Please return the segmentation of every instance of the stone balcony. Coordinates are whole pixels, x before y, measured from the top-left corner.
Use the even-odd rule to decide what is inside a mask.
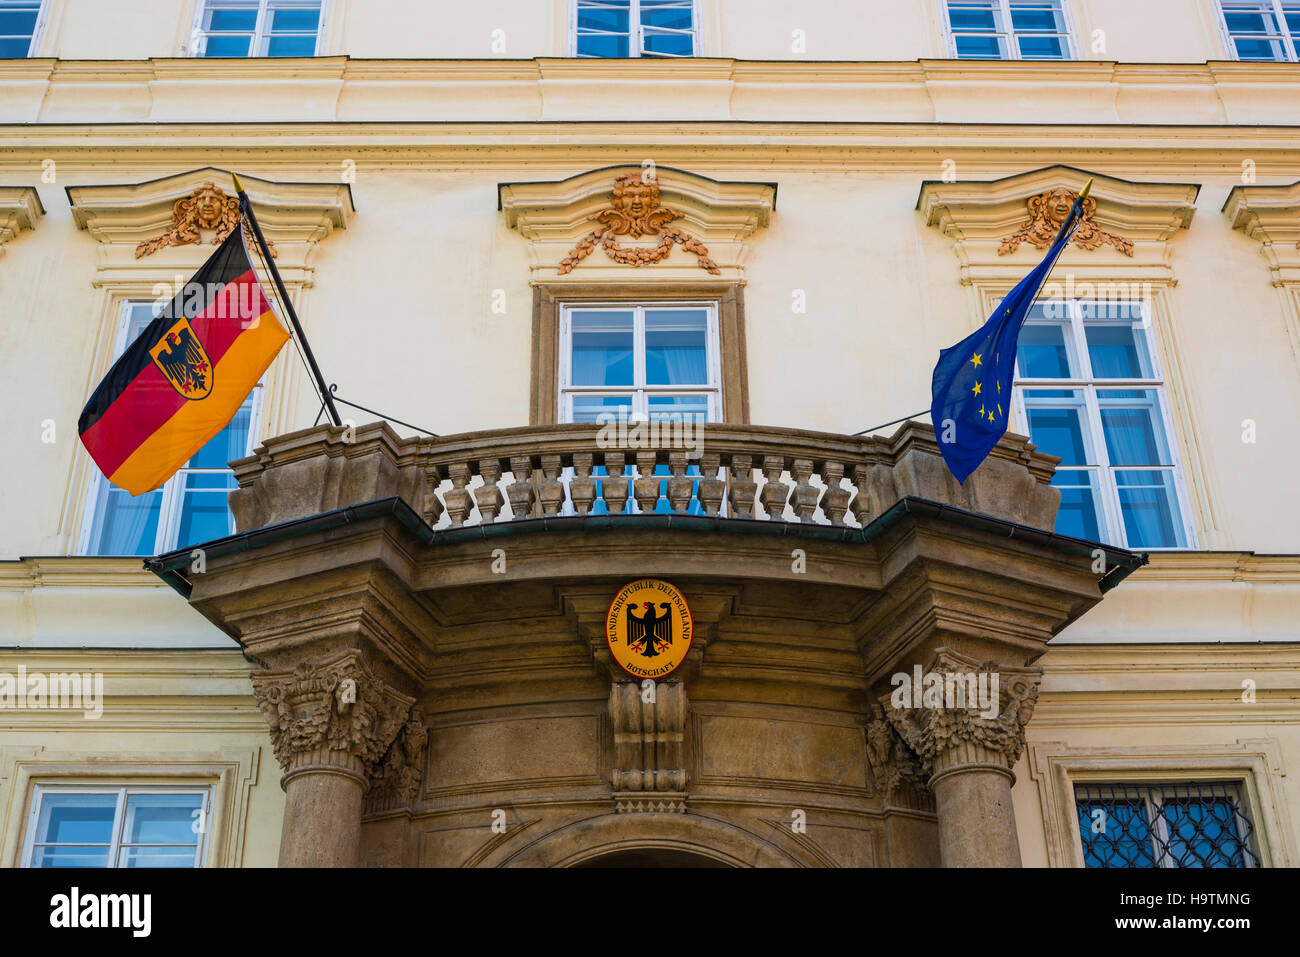
[[[600,859],[613,847],[648,847],[730,864],[1017,864],[1010,787],[1041,674],[1031,663],[1051,637],[1094,605],[1144,558],[1051,533],[1059,496],[1050,484],[1056,460],[1010,434],[963,486],[951,479],[929,427],[910,422],[886,439],[723,423],[659,435],[656,449],[634,431],[620,437],[597,425],[559,425],[404,440],[384,424],[315,428],[272,438],[234,466],[236,536],[153,559],[151,567],[264,667],[252,680],[286,778],[283,864],[571,864]],[[644,576],[669,579],[691,604],[696,636],[685,664],[642,707],[610,654],[603,629],[611,597],[624,582]],[[891,677],[917,667],[940,672],[994,672],[1003,679],[997,717],[946,717],[888,707]],[[804,840],[771,826],[792,807],[817,818]],[[512,820],[505,837],[481,827],[495,808]]]

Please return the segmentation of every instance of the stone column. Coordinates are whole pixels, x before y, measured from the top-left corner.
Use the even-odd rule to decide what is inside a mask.
[[[357,650],[349,650],[323,661],[305,661],[290,670],[253,672],[253,693],[270,727],[275,754],[285,772],[281,782],[286,798],[279,863],[280,867],[354,867],[358,865],[362,803],[372,781],[392,776],[396,762],[390,750],[411,722],[414,699],[397,691],[374,674]]]
[[[941,860],[944,867],[1019,867],[1021,863],[1011,792],[1015,779],[1012,770],[1025,745],[1025,726],[1033,712],[1042,675],[1042,669],[1003,667],[994,662],[980,662],[947,648],[940,648],[924,674],[926,680],[909,707],[900,707],[890,696],[880,699],[886,716],[917,756],[934,797],[938,821]],[[977,706],[954,706],[953,690],[987,689],[991,696],[995,677],[998,689],[987,711]],[[962,697],[957,703],[969,705],[971,699]]]

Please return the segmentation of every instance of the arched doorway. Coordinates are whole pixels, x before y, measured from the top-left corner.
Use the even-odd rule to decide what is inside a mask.
[[[582,861],[572,866],[579,868],[727,868],[732,866],[719,860],[679,849],[653,847],[649,848],[626,849],[603,854]]]

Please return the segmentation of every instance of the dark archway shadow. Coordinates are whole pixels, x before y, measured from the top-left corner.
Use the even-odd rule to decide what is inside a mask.
[[[729,864],[709,857],[671,848],[646,848],[621,850],[592,857],[573,866],[579,868],[730,868]]]

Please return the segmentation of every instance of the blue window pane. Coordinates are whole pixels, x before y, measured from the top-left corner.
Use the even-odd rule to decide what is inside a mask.
[[[125,847],[121,849],[119,857],[119,867],[128,868],[194,868],[196,851],[194,847],[174,846],[172,847]]]
[[[30,38],[0,38],[0,58],[27,58],[30,45]]]
[[[1293,12],[1288,9],[1285,13],[1285,19],[1290,33],[1292,37],[1300,37],[1300,11]]]
[[[1078,410],[1071,408],[1028,408],[1027,412],[1031,439],[1040,451],[1060,457],[1064,466],[1089,464]]]
[[[629,40],[628,36],[590,34],[586,35],[579,34],[577,41],[577,56],[615,58],[629,56]]]
[[[1235,38],[1234,42],[1239,60],[1248,60],[1277,61],[1285,59],[1284,51],[1280,41],[1272,41],[1259,39]]]
[[[1019,36],[1017,40],[1021,57],[1025,59],[1066,59],[1066,50],[1063,39],[1054,37]]]
[[[1013,27],[1018,32],[1063,32],[1063,24],[1059,22],[1057,13],[1052,5],[1012,5],[1010,10]]]
[[[36,868],[107,868],[109,852],[108,846],[97,847],[58,846],[60,847],[37,847],[33,849],[32,866]]]
[[[578,9],[577,24],[579,31],[591,30],[614,33],[629,33],[630,9],[627,0],[607,0],[597,6],[580,4]]]
[[[208,36],[204,51],[204,57],[244,57],[248,55],[249,47],[251,38],[247,36]]]
[[[1273,17],[1260,11],[1224,10],[1225,21],[1230,32],[1234,34],[1267,34],[1273,32],[1274,28]]]
[[[632,407],[632,397],[621,396],[575,395],[573,399],[573,421],[578,423],[605,422],[611,421],[609,415],[626,419],[630,416]],[[605,419],[598,418],[605,414]]]
[[[1111,323],[1085,323],[1085,336],[1094,376],[1098,378],[1149,378],[1153,375],[1144,335],[1140,329],[1127,324]]]
[[[1098,515],[1096,488],[1097,478],[1091,471],[1059,469],[1053,476],[1052,485],[1060,490],[1061,500],[1054,528],[1056,533],[1090,541],[1100,541],[1101,537]]]
[[[251,32],[255,29],[258,10],[254,7],[245,9],[215,9],[210,11],[207,23],[207,30],[217,32]]]
[[[647,31],[644,36],[643,43],[643,52],[650,55],[671,56],[693,56],[693,39],[690,34],[662,33]]]
[[[233,519],[228,507],[229,487],[217,490],[184,490],[176,547],[181,548],[225,537],[233,533]],[[229,485],[235,485],[232,479]]]
[[[1018,375],[1024,378],[1065,378],[1071,375],[1068,349],[1066,345],[1065,330],[1062,325],[1030,322],[1023,327],[1019,339],[1017,354]]]
[[[272,57],[281,56],[314,56],[316,46],[316,38],[313,34],[309,36],[273,36],[269,38],[267,55]]]
[[[154,554],[163,491],[156,490],[134,498],[125,491],[110,485],[105,480],[101,492],[103,496],[97,532],[90,545],[90,553],[101,555],[150,555]]]
[[[1185,540],[1181,523],[1175,519],[1179,512],[1171,470],[1117,470],[1115,474],[1128,548],[1184,547]]]
[[[574,385],[613,385],[630,386],[634,383],[633,314],[629,311],[592,311],[572,314],[572,381]]]
[[[115,815],[117,799],[116,794],[45,794],[42,799],[36,838],[39,843],[109,843],[112,838],[112,827]]]
[[[649,396],[648,401],[649,418],[654,419],[675,416],[684,422],[707,422],[708,410],[708,400],[706,396]]]
[[[996,31],[995,15],[991,4],[973,4],[949,3],[948,7],[950,26],[954,32],[969,31]]]
[[[1086,868],[1114,867],[1155,867],[1149,823],[1144,802],[1140,800],[1117,800],[1113,801],[1077,801],[1078,818]]]
[[[9,36],[25,36],[30,38],[34,32],[38,12],[35,8],[30,10],[0,10],[0,35]]]
[[[707,314],[702,310],[646,310],[646,382],[653,385],[706,385],[708,380],[706,339],[707,335]]]
[[[958,35],[956,39],[957,58],[1002,59],[1006,56],[1001,38],[997,37],[964,36]]]
[[[692,30],[692,9],[690,4],[672,3],[654,4],[643,1],[641,7],[641,23],[643,27],[687,31]]]
[[[314,32],[318,29],[319,17],[319,9],[290,8],[271,11],[271,32]]]
[[[1170,799],[1162,807],[1162,813],[1168,825],[1169,835],[1169,853],[1179,867],[1219,868],[1244,867],[1243,846],[1236,833],[1234,809],[1227,801],[1198,799]]]
[[[190,855],[197,836],[192,826],[196,818],[195,812],[202,808],[202,794],[130,794],[127,799],[126,816],[122,842],[134,844],[187,844],[191,846]]]
[[[1115,400],[1112,391],[1098,391],[1101,408],[1101,420],[1111,466],[1146,466],[1171,464],[1167,445],[1164,439],[1163,429],[1157,420],[1154,396],[1149,391],[1142,402],[1132,407],[1123,407],[1130,403]]]

